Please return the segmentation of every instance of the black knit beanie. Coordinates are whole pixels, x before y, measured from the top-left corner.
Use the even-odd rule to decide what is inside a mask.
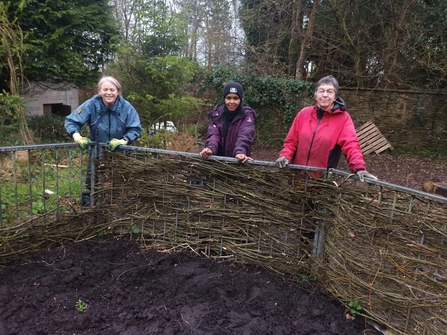
[[[236,82],[229,82],[225,87],[223,93],[223,99],[225,99],[226,95],[231,93],[233,94],[237,94],[240,98],[242,101],[243,97],[243,90],[242,85]]]

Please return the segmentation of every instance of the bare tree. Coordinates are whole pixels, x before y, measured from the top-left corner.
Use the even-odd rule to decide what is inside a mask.
[[[290,71],[289,55],[290,43],[290,29],[294,5],[294,1],[284,0],[241,0],[240,14],[241,24],[244,30],[246,39],[246,61],[249,68],[254,70],[260,75],[282,77],[287,76]],[[294,69],[295,64],[291,65]]]
[[[447,2],[443,0],[307,0],[284,1],[258,0],[241,0],[243,25],[247,38],[247,60],[249,65],[256,65],[260,74],[289,75],[301,80],[308,80],[331,73],[338,76],[344,85],[359,87],[395,87],[406,88],[419,86],[436,88],[447,87],[447,52],[446,42],[447,20],[445,14],[447,10]]]
[[[390,24],[385,27],[384,31],[387,42],[384,52],[383,58],[384,70],[382,81],[382,86],[387,87],[394,87],[399,80],[399,69],[405,67],[405,64],[399,63],[399,54],[409,46],[408,43],[409,41],[407,33],[409,31],[406,26],[411,23],[412,15],[410,15],[410,10],[417,0],[411,0],[397,1],[389,0],[384,2],[390,13]]]
[[[243,30],[238,28],[238,16],[236,0],[229,0],[225,1],[215,0],[189,0],[181,1],[177,0],[175,3],[176,8],[183,11],[184,16],[188,23],[188,32],[189,44],[187,50],[188,57],[192,60],[197,61],[207,67],[213,66],[218,64],[235,63],[241,63],[244,51],[243,36]]]
[[[182,50],[182,55],[207,67],[229,63],[243,66],[263,76],[292,77],[301,80],[310,80],[330,73],[336,75],[343,85],[355,87],[397,87],[406,88],[418,86],[430,88],[447,87],[447,44],[445,32],[447,28],[447,1],[442,0],[250,0],[174,0],[175,10],[182,12],[188,26],[184,28],[189,42]],[[123,40],[133,43],[151,33],[146,26],[144,8],[150,3],[144,0],[112,0],[115,5],[117,16],[123,24]]]
[[[297,61],[295,79],[300,80],[305,80],[307,76],[306,66],[306,62],[309,48],[310,48],[315,26],[316,15],[318,12],[320,6],[320,2],[318,0],[313,2],[312,8],[308,19],[305,25],[305,32],[302,33],[301,43],[301,47],[299,57]],[[304,16],[303,19],[300,23],[300,20],[295,20],[295,25],[299,24],[304,25]],[[300,13],[299,8],[305,7],[300,4],[300,7],[298,7],[297,13]]]

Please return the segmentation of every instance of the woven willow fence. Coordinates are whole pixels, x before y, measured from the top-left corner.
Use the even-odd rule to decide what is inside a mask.
[[[194,155],[186,155],[140,149],[130,155],[121,153],[107,154],[100,163],[101,188],[94,194],[96,206],[84,211],[77,211],[75,207],[55,221],[48,222],[35,218],[16,226],[0,228],[1,237],[0,260],[4,263],[24,253],[60,244],[65,240],[82,240],[93,236],[127,234],[136,239],[145,247],[158,249],[185,248],[205,256],[245,263],[259,264],[289,279],[296,280],[312,277],[332,295],[346,305],[351,301],[358,300],[367,319],[388,326],[389,334],[447,334],[447,244],[447,199],[426,194],[381,182],[361,183],[352,176],[340,171],[334,171],[324,178],[316,179],[309,176],[312,172],[294,168],[279,170],[270,163],[240,165],[233,160],[203,160]]]

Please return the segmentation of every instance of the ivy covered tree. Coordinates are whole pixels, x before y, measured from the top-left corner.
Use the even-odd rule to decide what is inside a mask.
[[[19,25],[23,33],[23,62],[24,74],[27,80],[43,83],[54,84],[69,82],[81,86],[97,81],[101,69],[111,56],[119,33],[117,22],[114,18],[112,8],[107,0],[10,0],[6,9],[8,20]]]

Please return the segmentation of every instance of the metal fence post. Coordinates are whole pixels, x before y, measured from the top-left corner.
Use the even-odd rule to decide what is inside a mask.
[[[325,246],[325,242],[326,238],[327,228],[325,220],[321,219],[316,220],[314,240],[314,245],[312,253],[313,258],[317,260],[321,260],[323,257],[324,250]],[[317,215],[318,214],[324,214],[328,213],[328,209],[327,208],[320,205],[316,208]]]
[[[3,225],[2,220],[3,207],[2,206],[2,198],[1,193],[2,195],[1,189],[0,187],[0,228]]]
[[[100,192],[96,192],[101,188],[102,178],[102,174],[97,172],[100,165],[99,160],[103,158],[104,154],[103,153],[103,149],[99,142],[94,142],[92,147],[90,160],[89,165],[90,163],[91,179],[91,206],[95,206],[100,203]]]

